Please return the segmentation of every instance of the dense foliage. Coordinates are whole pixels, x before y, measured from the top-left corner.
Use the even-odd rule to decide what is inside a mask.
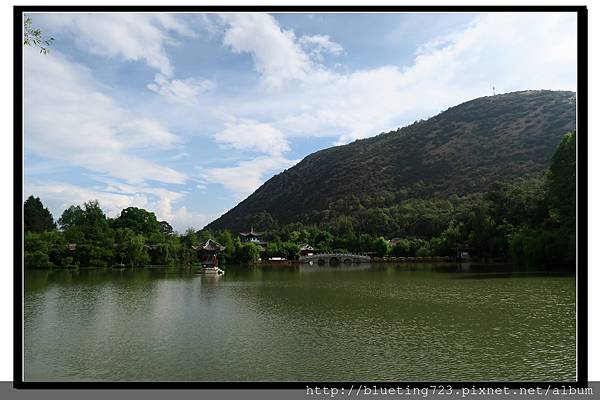
[[[49,210],[43,206],[42,202],[38,197],[30,196],[24,203],[23,214],[25,231],[38,232],[54,229],[56,226]]]
[[[141,267],[150,265],[173,266],[187,266],[198,262],[200,255],[196,247],[209,238],[215,239],[227,247],[219,259],[225,263],[247,263],[257,261],[261,255],[259,246],[252,243],[241,243],[238,237],[234,238],[228,230],[213,236],[206,232],[200,233],[191,228],[181,235],[174,232],[170,224],[165,221],[158,221],[154,213],[135,207],[123,209],[119,217],[112,219],[105,215],[97,201],[91,201],[82,205],[72,206],[64,211],[58,221],[58,230],[51,215],[38,198],[30,197],[25,203],[25,268],[82,267]],[[292,243],[270,243],[264,254],[269,257],[298,258],[300,247]]]
[[[470,255],[483,260],[511,261],[530,268],[561,266],[575,266],[575,133],[567,133],[558,146],[547,171],[533,177],[494,182],[486,192],[460,197],[456,195],[445,198],[411,198],[386,207],[370,207],[355,196],[339,199],[317,214],[319,223],[297,222],[281,225],[265,210],[251,218],[254,228],[270,232],[265,238],[270,241],[267,251],[270,256],[285,256],[292,259],[281,247],[309,243],[322,252],[345,252],[368,253],[379,256],[415,257],[432,256],[457,256],[457,251],[466,250]],[[206,228],[201,234],[225,241],[232,236],[228,230],[214,232]]]
[[[353,231],[375,235],[431,235],[439,231],[441,227],[432,225],[426,218],[415,223],[428,226],[414,226],[410,215],[426,215],[428,206],[451,213],[455,203],[461,206],[464,202],[452,200],[452,196],[460,198],[490,191],[495,182],[537,178],[548,168],[553,153],[565,132],[575,129],[575,92],[525,91],[476,99],[451,108],[426,121],[420,121],[398,130],[313,153],[293,167],[270,179],[245,200],[205,228],[216,231],[226,229],[236,232],[247,230],[250,225],[263,226],[265,230],[276,230],[287,224],[300,222],[305,225],[318,224],[325,219],[332,219],[332,214],[352,217]],[[343,229],[350,222],[341,217],[332,229]],[[382,210],[390,220],[399,225],[393,227],[386,222]],[[451,218],[450,213],[441,223],[445,227]],[[407,218],[399,221],[401,215]]]
[[[59,230],[49,226],[42,231],[34,231],[25,226],[25,264],[26,268],[127,266],[136,267],[150,265],[189,265],[197,260],[197,252],[192,248],[199,243],[195,231],[191,230],[182,235],[175,234],[167,221],[158,221],[153,213],[135,207],[125,208],[117,219],[107,218],[97,201],[90,201],[81,206],[71,206],[64,211],[58,221]]]
[[[96,200],[67,208],[58,220],[58,230],[50,214],[38,198],[30,197],[25,203],[25,264],[27,268],[137,266],[154,265],[190,265],[198,261],[196,246],[210,238],[226,246],[220,257],[221,263],[248,263],[257,261],[259,257],[297,259],[302,244],[310,244],[320,252],[349,252],[398,257],[456,256],[458,251],[468,251],[470,255],[483,260],[511,261],[530,268],[575,265],[575,132],[566,134],[556,149],[547,172],[538,176],[494,183],[486,192],[460,197],[456,195],[445,198],[412,198],[387,206],[370,207],[355,196],[338,200],[318,214],[320,223],[295,222],[281,225],[266,211],[256,214],[252,221],[255,228],[267,232],[264,238],[269,242],[264,249],[252,243],[243,243],[228,230],[213,231],[208,228],[198,232],[190,228],[182,235],[175,233],[168,222],[157,220],[154,213],[135,207],[125,208],[116,219],[107,218]]]
[[[533,267],[543,264],[562,264],[575,265],[576,245],[576,133],[572,132],[565,135],[552,158],[551,164],[547,173],[545,182],[544,201],[547,211],[546,218],[541,225],[524,225],[512,236],[510,246],[512,255],[515,261],[528,266]]]

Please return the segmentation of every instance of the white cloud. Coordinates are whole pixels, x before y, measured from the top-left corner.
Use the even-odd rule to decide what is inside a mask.
[[[89,70],[80,64],[69,62],[56,50],[47,55],[41,55],[33,49],[25,48],[25,81],[24,128],[25,144],[28,150],[42,157],[59,160],[100,173],[138,183],[149,180],[171,183],[183,183],[186,178],[182,173],[130,153],[130,151],[150,146],[154,148],[170,148],[181,141],[178,137],[164,128],[157,121],[137,118],[115,104],[112,98],[102,93],[99,85],[93,78]]]
[[[299,45],[305,36],[297,40],[293,32],[282,30],[273,18],[244,18],[230,19],[230,28],[226,33],[226,43],[237,51],[246,51],[253,54],[256,68],[267,81],[281,82],[292,78],[301,83],[283,93],[258,91],[250,94],[251,98],[236,100],[237,117],[250,117],[259,119],[289,136],[334,136],[336,144],[346,143],[354,139],[366,137],[404,125],[417,119],[430,117],[444,109],[470,99],[491,94],[492,85],[499,92],[532,89],[576,89],[576,16],[572,13],[495,13],[478,16],[469,27],[421,45],[411,66],[390,65],[345,73],[328,70],[313,61]],[[282,48],[291,73],[287,76],[283,68],[267,67],[271,62],[277,66],[275,53],[277,48]],[[252,35],[257,30],[265,34]]]
[[[215,85],[213,81],[196,78],[178,79],[170,79],[175,71],[166,51],[166,46],[179,44],[172,36],[173,33],[186,38],[194,38],[198,35],[191,29],[182,17],[175,14],[155,13],[87,13],[57,14],[39,14],[39,21],[54,32],[67,32],[72,36],[81,48],[93,54],[130,61],[144,61],[150,67],[159,71],[156,75],[153,83],[146,85],[149,89],[164,97],[171,104],[196,105],[199,94],[214,89]],[[194,20],[208,26],[209,19],[205,18],[206,24],[202,18]]]
[[[202,213],[190,211],[185,205],[178,205],[184,202],[187,193],[173,191],[162,188],[151,187],[146,185],[129,185],[107,180],[104,191],[111,191],[118,194],[125,194],[134,198],[138,197],[142,195],[144,199],[143,206],[147,210],[155,212],[158,220],[164,220],[170,223],[176,231],[182,232],[191,227],[197,230],[202,228],[220,215],[224,213],[224,210],[213,213]]]
[[[289,135],[312,136],[338,136],[337,144],[345,143],[353,139],[372,135],[380,132],[389,126],[399,115],[411,112],[416,105],[423,104],[411,101],[416,93],[409,92],[402,85],[402,74],[397,67],[383,67],[376,69],[360,71],[345,75],[333,75],[329,81],[317,85],[307,84],[302,94],[304,108],[291,109],[289,114],[279,119],[277,126]],[[432,100],[428,107],[436,107],[433,103],[438,100]]]
[[[322,53],[329,53],[333,55],[338,55],[342,54],[344,50],[342,46],[338,43],[331,41],[328,35],[304,35],[299,39],[299,43],[309,51],[311,55],[317,59],[317,60],[321,60],[323,56]]]
[[[114,217],[118,215],[122,209],[133,206],[138,207],[144,207],[148,204],[146,196],[115,193],[108,191],[103,191],[92,188],[84,187],[62,182],[45,181],[43,182],[34,181],[25,183],[25,196],[34,195],[40,197],[44,204],[48,206],[55,219],[58,219],[64,210],[72,205],[79,205],[91,200],[98,200],[103,209],[109,216]]]
[[[190,212],[185,205],[176,206],[185,200],[185,194],[160,188],[155,188],[145,185],[130,185],[111,180],[99,180],[104,184],[91,187],[85,187],[63,182],[34,180],[25,184],[25,196],[34,195],[40,198],[53,214],[54,218],[58,219],[64,210],[72,205],[79,205],[91,200],[97,200],[102,208],[109,217],[117,217],[124,208],[131,207],[139,207],[155,213],[158,220],[167,220],[178,232],[182,232],[189,227],[200,229],[223,213],[219,212],[213,214]]]
[[[254,159],[238,162],[236,166],[230,167],[213,168],[204,170],[200,177],[207,183],[216,183],[221,184],[233,192],[237,200],[241,200],[248,196],[261,185],[265,181],[265,177],[274,173],[279,172],[295,164],[300,160],[289,160],[282,157],[270,157],[262,156]]]
[[[267,87],[272,88],[280,88],[284,82],[292,80],[304,80],[314,72],[314,67],[309,57],[296,42],[294,33],[282,29],[274,18],[268,14],[250,13],[231,13],[219,15],[228,26],[223,41],[224,45],[228,47],[235,53],[249,53],[253,56],[256,70],[261,74]]]
[[[171,104],[194,105],[198,103],[199,94],[213,90],[216,86],[214,82],[210,80],[204,80],[196,78],[189,78],[182,80],[173,79],[171,80],[161,74],[156,74],[154,82],[147,85],[149,89],[164,97]]]
[[[172,148],[176,145],[181,143],[181,139],[174,134],[168,131],[157,122],[149,119],[135,119],[126,121],[119,125],[119,130],[116,136],[123,144],[126,148],[141,148],[148,147],[164,149]]]
[[[205,32],[211,37],[215,37],[222,29],[223,22],[220,18],[218,14],[210,13],[199,13],[197,14],[192,14],[193,20],[193,25],[201,29]]]
[[[185,205],[175,207],[173,203],[182,201],[179,198],[173,199],[168,195],[163,195],[154,207],[159,218],[167,221],[179,232],[183,232],[189,228],[194,228],[195,230],[199,230],[222,214],[225,212],[221,211],[216,213],[202,213],[189,211]],[[174,192],[166,192],[170,194]]]
[[[251,120],[240,120],[233,122],[227,122],[224,129],[216,134],[214,138],[218,142],[223,143],[237,150],[251,150],[270,154],[274,156],[279,156],[284,152],[290,149],[289,145],[283,133],[270,125]]]
[[[327,68],[320,63],[323,54],[342,54],[343,48],[325,35],[296,36],[292,31],[282,28],[272,16],[261,14],[225,14],[210,18],[205,29],[213,35],[222,34],[222,45],[235,53],[250,55],[263,82],[260,87],[234,89],[235,97],[211,92],[215,83],[195,78],[175,79],[165,48],[174,43],[172,35],[194,36],[183,18],[158,15],[61,15],[54,23],[49,13],[43,21],[71,34],[88,50],[104,56],[144,62],[158,72],[149,88],[173,104],[197,105],[198,99],[208,100],[212,114],[223,121],[220,127],[202,125],[202,135],[210,135],[224,147],[268,155],[227,164],[221,159],[223,167],[203,169],[201,186],[210,183],[221,183],[240,200],[255,190],[271,175],[295,163],[281,156],[290,150],[290,137],[330,137],[333,143],[343,143],[399,127],[416,119],[428,117],[463,101],[490,94],[492,85],[500,92],[529,89],[576,89],[576,17],[565,13],[496,13],[478,16],[468,28],[420,45],[411,65],[388,65],[353,71]],[[184,174],[143,158],[148,146],[169,149],[181,147],[181,140],[153,119],[137,118],[118,106],[102,89],[85,67],[65,60],[56,50],[43,57],[32,51],[26,50],[25,141],[28,150],[52,160],[62,160],[139,186],[150,180],[182,184],[187,178]],[[164,216],[181,221],[200,221],[205,217],[180,206],[186,196],[170,192],[125,193],[122,188],[110,194],[115,207],[132,201],[154,207]],[[152,117],[177,122],[172,107]],[[185,158],[181,152],[170,160]]]
[[[118,57],[127,61],[144,61],[151,67],[158,70],[166,76],[172,76],[173,68],[166,53],[165,46],[169,44],[176,44],[170,32],[186,37],[195,37],[196,33],[174,14],[154,13],[53,13],[36,15],[36,19],[51,31],[56,32],[68,32],[82,48],[94,54],[110,57]]]

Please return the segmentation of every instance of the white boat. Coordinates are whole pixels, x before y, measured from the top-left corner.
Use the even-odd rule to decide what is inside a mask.
[[[205,267],[203,266],[197,271],[203,274],[218,275],[223,275],[225,271],[221,269],[218,267]]]

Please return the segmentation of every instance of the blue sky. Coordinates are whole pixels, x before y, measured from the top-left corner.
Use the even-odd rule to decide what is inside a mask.
[[[109,216],[116,216],[124,207],[135,206],[149,209],[181,231],[189,227],[201,228],[256,190],[263,182],[317,150],[392,130],[470,99],[491,94],[493,85],[498,93],[530,89],[576,89],[576,16],[568,13],[423,14],[180,14],[56,13],[30,15],[35,25],[56,39],[49,54],[43,56],[34,48],[24,49],[25,105],[25,194],[39,196],[57,219],[66,207],[96,198]]]

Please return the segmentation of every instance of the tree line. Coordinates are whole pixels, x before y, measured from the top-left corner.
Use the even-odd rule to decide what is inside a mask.
[[[143,267],[152,265],[169,266],[189,266],[199,262],[201,256],[197,247],[210,238],[227,247],[219,256],[221,263],[249,263],[257,261],[261,255],[267,257],[282,257],[293,259],[298,257],[300,246],[293,243],[271,242],[263,249],[253,243],[243,243],[228,231],[217,232],[216,236],[207,231],[197,232],[191,227],[182,234],[177,233],[167,221],[158,221],[155,214],[141,208],[131,207],[124,209],[117,218],[108,218],[97,201],[89,201],[80,206],[71,206],[64,211],[56,223],[51,214],[38,197],[31,196],[24,202],[24,255],[25,267],[30,269],[90,267],[94,268],[117,267]]]
[[[182,234],[175,233],[167,221],[158,221],[154,213],[135,207],[123,209],[119,217],[113,219],[106,216],[97,201],[89,201],[80,206],[71,206],[64,211],[56,224],[49,210],[45,208],[39,198],[31,196],[24,203],[24,219],[25,239],[24,244],[26,268],[131,266],[138,267],[152,264],[163,265],[189,265],[196,261],[196,252],[193,247],[199,244],[195,230],[191,229]]]
[[[365,253],[380,256],[414,257],[437,256],[455,256],[461,248],[482,261],[496,260],[510,262],[531,268],[562,266],[575,266],[576,193],[576,133],[571,131],[565,135],[552,156],[549,168],[543,175],[525,177],[511,181],[498,181],[484,193],[476,193],[464,196],[413,198],[398,202],[391,200],[384,206],[373,206],[352,195],[338,199],[309,219],[321,221],[317,224],[298,222],[281,225],[267,212],[260,212],[247,219],[255,228],[268,232],[264,239],[275,243],[310,244],[319,251]],[[203,231],[204,235],[219,238],[222,232]]]
[[[225,230],[217,231],[189,229],[182,234],[176,233],[167,221],[158,221],[154,213],[135,207],[125,208],[117,218],[108,218],[96,200],[66,209],[56,223],[39,198],[30,196],[24,203],[25,268],[139,266],[153,265],[184,266],[199,262],[195,247],[210,238],[227,247],[219,256],[222,263],[252,263],[260,257],[281,257],[297,260],[302,244],[309,244],[319,251],[365,253],[380,256],[455,256],[458,249],[467,249],[471,255],[483,260],[504,260],[532,268],[560,265],[575,266],[575,161],[576,135],[568,132],[559,145],[544,176],[497,183],[487,192],[463,197],[411,199],[386,207],[365,207],[358,199],[350,197],[338,200],[321,212],[319,224],[292,223],[281,226],[266,212],[255,215],[253,222],[255,228],[266,231],[264,238],[269,242],[263,249],[252,243],[242,243],[236,233]]]

